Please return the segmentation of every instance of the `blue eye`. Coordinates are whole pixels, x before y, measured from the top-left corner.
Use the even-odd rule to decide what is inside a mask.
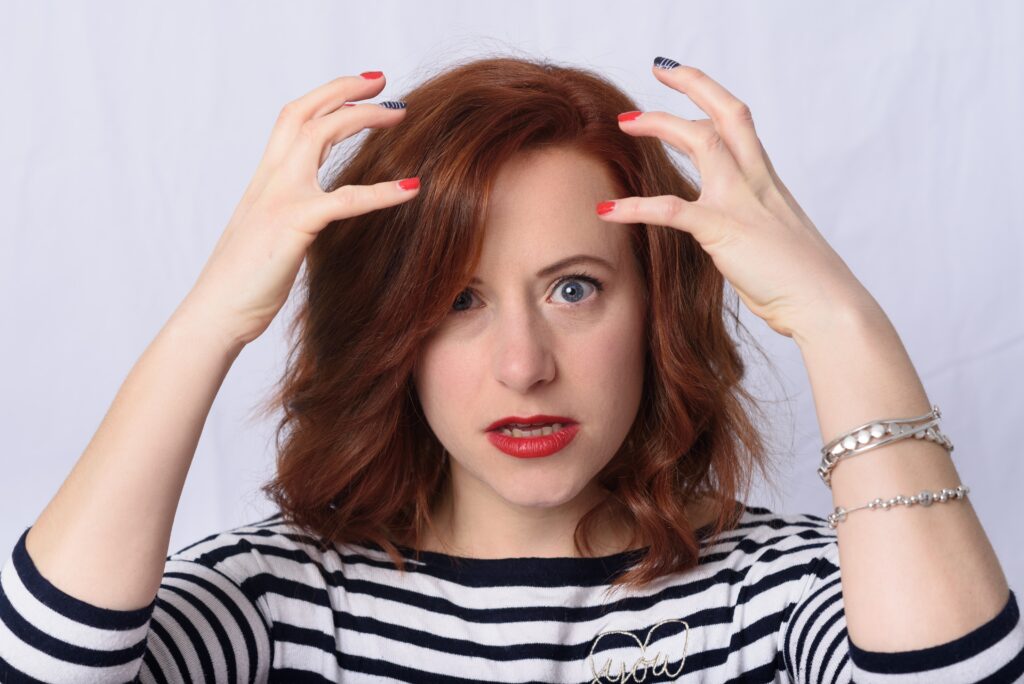
[[[585,293],[581,293],[579,286],[563,290],[563,285],[570,283],[586,282],[592,286],[596,292],[602,292],[603,284],[601,280],[587,273],[580,272],[566,275],[557,280],[555,292],[563,292],[569,300],[569,304],[580,303],[585,297]],[[472,295],[472,288],[467,288],[460,293],[453,304],[452,313],[459,314],[466,313],[472,309],[466,308],[458,308],[460,302],[467,303],[465,295]]]
[[[563,289],[566,284],[574,284],[580,282],[585,282],[590,284],[598,292],[604,288],[600,280],[583,273],[578,273],[565,276],[559,280],[556,286],[556,292],[566,293],[571,291],[578,293],[566,295],[570,298],[570,303],[576,303],[582,300],[585,295],[580,295],[580,288],[575,286],[571,290]]]

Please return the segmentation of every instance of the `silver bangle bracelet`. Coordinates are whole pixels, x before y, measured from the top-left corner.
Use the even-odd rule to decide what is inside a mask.
[[[934,502],[944,502],[955,499],[963,499],[970,490],[966,485],[960,485],[955,488],[946,488],[936,492],[925,490],[916,495],[909,497],[897,495],[887,500],[877,498],[864,505],[849,509],[837,506],[833,512],[826,517],[830,528],[835,529],[839,523],[845,521],[848,514],[861,509],[875,509],[888,510],[892,507],[900,505],[911,506],[917,504],[924,506],[929,506]]]
[[[831,474],[839,460],[910,437],[936,442],[952,453],[954,447],[948,437],[939,431],[938,425],[941,414],[938,405],[933,405],[931,412],[914,418],[870,421],[851,430],[825,445],[821,450],[822,458],[817,472],[825,484],[831,489]]]

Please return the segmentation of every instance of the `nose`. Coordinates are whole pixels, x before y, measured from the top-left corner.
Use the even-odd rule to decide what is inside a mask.
[[[545,383],[555,379],[556,365],[551,342],[551,333],[542,316],[528,308],[516,308],[516,310],[507,310],[495,319],[494,373],[497,380],[507,387],[519,393],[527,393],[539,383]]]

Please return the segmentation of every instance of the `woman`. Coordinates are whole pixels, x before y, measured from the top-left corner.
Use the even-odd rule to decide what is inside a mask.
[[[96,435],[56,496],[19,541],[2,573],[0,666],[4,681],[356,681],[669,681],[688,674],[705,681],[917,681],[1012,681],[1024,671],[1018,605],[951,464],[950,448],[898,338],[881,309],[814,227],[772,169],[744,105],[701,71],[658,57],[652,72],[665,85],[689,96],[711,118],[691,122],[661,111],[641,113],[621,91],[587,70],[496,57],[461,65],[414,89],[404,103],[359,104],[384,88],[380,71],[334,80],[284,107],[256,175],[193,289],[129,375]],[[222,379],[242,348],[262,334],[285,302],[304,258],[307,268],[295,345],[280,391],[266,406],[282,408],[277,476],[263,488],[282,511],[269,519],[210,536],[165,558],[173,517],[202,426]],[[829,518],[743,505],[753,470],[769,471],[737,348],[725,329],[724,281],[756,316],[800,346],[810,376],[824,440],[821,474],[841,509]],[[323,192],[316,174],[334,144],[366,127],[374,129]],[[671,163],[662,141],[690,155],[703,178],[701,191]],[[856,504],[902,492],[874,508],[907,507],[897,512],[856,511]]]

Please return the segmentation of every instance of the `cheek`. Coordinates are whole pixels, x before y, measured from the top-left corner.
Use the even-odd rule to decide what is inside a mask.
[[[455,344],[444,344],[438,341],[424,347],[416,363],[414,370],[414,381],[421,403],[428,414],[438,412],[446,406],[459,406],[459,401],[469,395],[475,385],[473,374],[474,365],[466,355],[470,353],[465,345]]]
[[[577,348],[578,354],[574,354],[574,364],[596,379],[599,375],[602,381],[614,382],[614,386],[619,386],[634,379],[638,372],[642,371],[646,343],[642,317],[642,313],[634,309],[623,308],[613,321],[597,330],[593,334],[581,348]]]

